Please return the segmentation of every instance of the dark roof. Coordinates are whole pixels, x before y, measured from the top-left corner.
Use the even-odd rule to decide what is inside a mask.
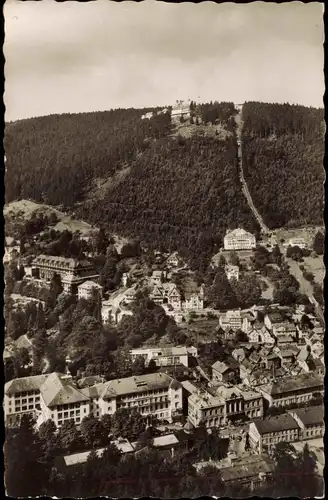
[[[272,395],[277,395],[295,391],[296,390],[304,389],[309,388],[314,388],[319,386],[323,386],[323,382],[322,377],[312,373],[307,373],[296,376],[291,376],[285,377],[275,382],[268,387],[266,392]]]
[[[278,416],[269,418],[262,420],[255,420],[254,423],[258,431],[261,435],[273,432],[278,432],[284,430],[296,429],[299,427],[297,423],[291,415],[287,414],[283,414]]]
[[[291,414],[295,414],[303,423],[305,426],[310,425],[319,424],[323,424],[324,420],[324,412],[323,407],[322,405],[318,405],[313,407],[301,409],[297,409],[290,412]]]
[[[220,469],[220,474],[222,478],[225,482],[241,480],[254,477],[258,477],[260,473],[268,474],[272,473],[275,467],[274,462],[266,457],[261,456],[257,457],[250,457],[253,459],[249,461],[242,460],[233,464],[232,466]]]

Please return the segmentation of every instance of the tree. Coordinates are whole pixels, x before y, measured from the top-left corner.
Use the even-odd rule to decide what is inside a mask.
[[[16,498],[29,496],[34,498],[40,495],[44,492],[46,477],[46,473],[44,465],[39,461],[42,454],[40,441],[34,429],[35,423],[34,419],[28,414],[23,414],[19,426],[17,427],[8,428],[6,434],[6,439],[4,447],[5,469],[5,481],[7,493],[10,496]]]
[[[106,254],[106,251],[109,244],[109,240],[107,236],[104,228],[100,228],[98,232],[95,237],[94,244],[95,244],[96,252],[99,254]]]
[[[98,447],[108,440],[108,435],[105,430],[100,420],[96,418],[92,415],[88,415],[83,418],[81,423],[80,430],[82,439],[87,447],[88,448]]]
[[[229,257],[230,264],[235,266],[239,266],[240,263],[239,258],[237,252],[233,250],[233,251],[230,252]]]
[[[111,431],[112,420],[112,416],[109,414],[103,414],[101,418],[101,423],[106,434],[108,436]]]
[[[296,261],[301,261],[303,258],[303,252],[301,248],[297,246],[289,246],[287,249],[286,253],[286,257],[289,258],[290,258]]]
[[[63,451],[67,453],[73,453],[77,451],[81,448],[82,441],[81,438],[81,434],[78,430],[73,419],[65,421],[59,430],[58,437],[60,445]]]
[[[275,245],[272,250],[271,254],[271,258],[272,262],[280,267],[281,265],[282,259],[282,255],[280,250],[279,245]]]
[[[132,373],[135,375],[141,375],[145,373],[145,360],[143,356],[137,356],[132,365]]]
[[[226,260],[223,254],[220,254],[218,265],[219,268],[224,269],[226,265]]]
[[[236,298],[234,292],[228,279],[223,271],[219,270],[216,275],[213,283],[209,291],[208,296],[210,302],[218,309],[223,309],[223,310],[235,307],[236,303]]]
[[[125,408],[120,408],[122,409],[117,410],[112,417],[112,421],[111,428],[112,432],[115,437],[121,437],[129,439],[137,439],[142,432],[146,429],[146,419],[138,411]]]
[[[261,285],[259,281],[255,275],[248,275],[241,278],[235,285],[235,290],[234,288],[236,299],[240,307],[245,308],[252,306],[255,304],[257,304],[262,294]]]
[[[324,236],[322,232],[320,231],[318,231],[315,236],[313,242],[313,248],[314,252],[318,255],[323,255],[324,251]]]

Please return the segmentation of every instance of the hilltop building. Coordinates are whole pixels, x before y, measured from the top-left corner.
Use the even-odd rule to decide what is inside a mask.
[[[98,294],[101,299],[102,295],[102,287],[94,281],[88,280],[78,286],[78,299],[84,298],[85,299],[91,299],[94,293]]]
[[[71,258],[67,258],[56,256],[40,255],[33,260],[32,267],[35,269],[37,278],[47,282],[51,281],[54,274],[58,274],[61,278],[63,286],[65,292],[70,293],[77,293],[79,285],[88,280],[98,279],[99,276],[90,262],[86,261],[79,261]]]
[[[241,228],[238,228],[232,231],[228,231],[224,238],[224,250],[232,251],[235,250],[250,250],[256,248],[256,240],[255,236]]]

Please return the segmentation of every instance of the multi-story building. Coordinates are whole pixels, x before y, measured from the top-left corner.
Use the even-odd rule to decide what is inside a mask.
[[[243,319],[240,309],[236,309],[238,310],[229,310],[224,314],[221,315],[219,319],[219,323],[220,327],[224,330],[232,330],[236,331],[241,329],[242,325]]]
[[[185,120],[186,119],[190,118],[190,104],[183,101],[178,101],[175,106],[172,107],[171,114],[171,118],[175,120],[179,120],[182,116]]]
[[[231,265],[226,265],[225,268],[225,272],[228,279],[230,281],[233,279],[237,281],[239,280],[239,266]]]
[[[228,231],[224,238],[224,250],[250,250],[256,248],[256,240],[255,236],[241,228],[238,228],[232,231]]]
[[[181,295],[177,287],[174,283],[164,283],[155,285],[150,295],[151,300],[153,300],[156,304],[160,305],[167,304],[171,305],[173,309],[181,310],[182,304]]]
[[[291,247],[295,247],[296,246],[302,249],[308,248],[307,247],[306,243],[304,239],[299,237],[297,239],[297,237],[295,238],[291,238],[288,242],[287,246]]]
[[[180,383],[165,373],[159,372],[156,373],[113,380],[109,381],[104,384],[99,384],[82,390],[85,394],[89,395],[92,407],[92,411],[95,415],[114,414],[116,410],[121,408],[136,409],[145,416],[152,416],[171,422],[174,415],[182,411],[182,387]]]
[[[245,417],[251,418],[263,416],[263,398],[259,393],[244,386],[238,386],[230,387],[222,386],[218,388],[209,388],[190,395],[188,399],[188,420],[196,427],[202,424],[206,427],[216,427],[226,425],[230,421],[241,419]]]
[[[248,340],[250,343],[259,344],[274,345],[275,343],[275,339],[262,323],[255,321],[250,330],[247,333]]]
[[[52,279],[54,274],[58,274],[61,278],[63,286],[65,292],[72,293],[77,293],[77,286],[88,280],[97,279],[99,276],[90,262],[86,261],[79,261],[74,259],[55,256],[40,255],[34,259],[32,267],[36,270],[37,277],[44,281],[48,282]]]
[[[310,408],[297,409],[289,411],[289,413],[295,420],[298,424],[300,429],[300,439],[302,440],[313,439],[319,437],[323,437],[325,429],[324,420],[324,414],[322,404],[317,406],[309,407]]]
[[[7,426],[18,421],[23,413],[32,413],[37,417],[37,426],[49,419],[53,420],[58,428],[66,421],[73,419],[76,424],[80,423],[85,416],[92,414],[98,417],[105,414],[113,414],[118,408],[125,408],[136,409],[144,415],[155,415],[159,418],[171,422],[174,415],[182,411],[182,385],[167,374],[160,372],[154,374],[113,380],[80,389],[74,384],[70,377],[62,374],[54,373],[47,375],[35,376],[12,380],[6,384],[4,401],[5,419]]]
[[[78,286],[78,299],[84,298],[85,299],[90,299],[92,298],[94,293],[99,294],[100,298],[102,297],[102,287],[97,283],[93,281],[89,280]]]
[[[63,374],[51,373],[53,374],[27,377],[12,380],[6,384],[5,389],[4,404],[6,424],[10,425],[16,423],[24,413],[30,413],[36,416],[38,425],[50,418],[59,428],[65,420],[74,419],[75,423],[80,423],[82,418],[90,413],[90,409],[89,398],[87,397],[70,382],[70,378]]]
[[[231,366],[231,365],[224,362],[218,361],[216,361],[212,366],[212,380],[215,382],[229,382],[235,379],[239,374],[239,367],[237,366]]]
[[[284,442],[291,443],[299,440],[300,436],[300,429],[298,424],[292,416],[288,414],[284,414],[275,417],[271,417],[263,420],[256,420],[249,425],[249,441],[252,448],[256,450],[259,454],[265,451],[271,451],[277,443]]]
[[[200,291],[194,290],[189,290],[185,291],[184,296],[184,301],[182,305],[184,310],[202,310],[204,307],[204,288],[202,285],[199,290]]]
[[[190,356],[195,357],[198,355],[197,348],[193,347],[179,346],[165,346],[161,347],[156,347],[133,349],[129,352],[133,361],[140,356],[144,358],[147,364],[152,360],[154,360],[157,366],[168,366],[177,365],[181,364],[188,367],[188,360]]]
[[[323,394],[323,377],[319,375],[311,373],[307,373],[296,376],[290,376],[281,378],[274,382],[260,386],[257,388],[268,402],[270,406],[277,406],[282,407],[287,406],[293,403],[304,404],[310,401],[314,396],[317,393]]]

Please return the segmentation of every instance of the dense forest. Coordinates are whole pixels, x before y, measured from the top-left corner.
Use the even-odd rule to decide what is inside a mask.
[[[254,232],[259,231],[241,191],[236,159],[236,141],[233,124],[235,112],[233,103],[208,103],[195,110],[203,121],[218,123],[232,133],[225,141],[215,137],[208,137],[200,130],[189,139],[173,134],[169,114],[159,114],[150,119],[142,120],[141,116],[144,111],[134,109],[72,115],[56,115],[11,123],[6,126],[5,146],[7,159],[6,202],[27,198],[72,210],[80,218],[128,237],[137,238],[150,247],[177,250],[197,269],[206,269],[211,256],[219,249],[226,229],[241,226]]]
[[[246,102],[243,107],[242,113],[243,125],[243,165],[245,178],[255,205],[261,214],[266,224],[271,228],[284,226],[295,227],[310,224],[322,224],[323,218],[323,193],[324,171],[323,165],[324,145],[324,114],[323,109],[310,108],[286,104],[271,104],[252,102]]]

